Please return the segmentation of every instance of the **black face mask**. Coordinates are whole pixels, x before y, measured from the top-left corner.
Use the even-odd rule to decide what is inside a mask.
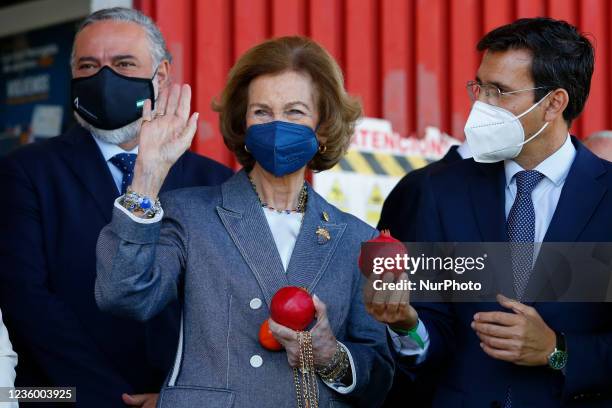
[[[94,127],[106,130],[114,130],[129,124],[141,118],[143,105],[146,99],[150,99],[154,109],[154,90],[152,79],[130,77],[119,74],[109,67],[105,66],[92,76],[72,79],[71,86],[71,93],[73,109],[85,120]]]

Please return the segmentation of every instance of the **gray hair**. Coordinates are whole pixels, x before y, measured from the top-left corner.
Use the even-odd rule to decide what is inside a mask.
[[[125,22],[132,22],[141,26],[146,32],[150,45],[150,49],[153,62],[153,70],[165,59],[171,62],[172,58],[165,41],[159,29],[152,19],[141,12],[133,9],[120,7],[100,9],[86,17],[79,27],[75,36],[75,41],[77,35],[86,27],[94,23],[107,20]],[[75,65],[75,52],[73,43],[71,58],[71,67]]]

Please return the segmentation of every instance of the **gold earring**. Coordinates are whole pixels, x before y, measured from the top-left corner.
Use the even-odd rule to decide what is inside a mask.
[[[318,150],[320,154],[324,154],[327,150],[327,146],[325,145],[320,145]]]
[[[247,153],[251,153],[250,152],[247,147],[245,143],[244,148],[244,149]]]

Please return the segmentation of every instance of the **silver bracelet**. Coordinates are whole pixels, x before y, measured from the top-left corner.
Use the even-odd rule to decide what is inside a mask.
[[[119,202],[124,208],[133,213],[137,211],[142,211],[144,218],[152,218],[161,212],[161,204],[158,198],[154,200],[147,196],[139,194],[128,187],[126,193],[121,198]]]

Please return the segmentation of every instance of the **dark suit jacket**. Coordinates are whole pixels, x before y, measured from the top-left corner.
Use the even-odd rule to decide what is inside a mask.
[[[462,159],[457,150],[459,146],[451,146],[447,153],[439,160],[421,168],[410,172],[401,179],[385,200],[377,228],[378,230],[389,229],[392,236],[404,242],[415,241],[415,225],[417,221],[418,207],[422,200],[423,184],[426,180],[429,173]],[[393,385],[385,401],[385,407],[389,408],[402,407],[406,404],[406,396],[410,394],[410,404],[415,407],[425,407],[430,406],[435,385],[431,374],[421,369],[418,376],[401,370],[395,370]]]
[[[415,239],[409,235],[410,231],[414,231],[414,226],[417,215],[418,206],[421,199],[421,193],[423,189],[422,183],[426,180],[426,175],[432,171],[443,168],[452,163],[461,160],[461,157],[457,151],[458,146],[452,146],[443,158],[419,169],[410,172],[403,177],[393,189],[386,199],[383,206],[380,219],[377,228],[378,230],[389,229],[392,236],[402,241],[407,242]]]
[[[513,407],[612,406],[612,308],[610,303],[536,303],[532,304],[547,324],[554,330],[565,333],[569,358],[564,375],[546,367],[523,367],[493,359],[485,354],[479,347],[479,339],[469,326],[477,311],[504,310],[497,304],[485,303],[417,304],[419,315],[429,332],[431,343],[425,364],[436,367],[440,373],[433,407],[501,407],[508,386],[512,387]],[[430,174],[424,203],[420,206],[419,225],[415,233],[419,241],[446,242],[505,242],[505,177],[503,163],[479,164],[472,160],[464,160]],[[612,242],[612,164],[595,156],[576,139],[572,137],[577,153],[565,183],[555,212],[545,237],[545,242]]]
[[[19,355],[16,383],[20,386],[76,386],[78,407],[122,407],[121,392],[158,392],[174,357],[178,340],[178,305],[173,305],[147,324],[117,318],[98,310],[94,299],[95,261],[95,246],[101,228],[110,222],[114,200],[119,194],[107,165],[92,136],[81,127],[76,127],[64,135],[21,148],[0,160],[0,189],[3,193],[0,209],[0,302],[13,344]],[[172,168],[161,191],[185,187],[220,184],[232,174],[229,169],[212,160],[187,151]]]

